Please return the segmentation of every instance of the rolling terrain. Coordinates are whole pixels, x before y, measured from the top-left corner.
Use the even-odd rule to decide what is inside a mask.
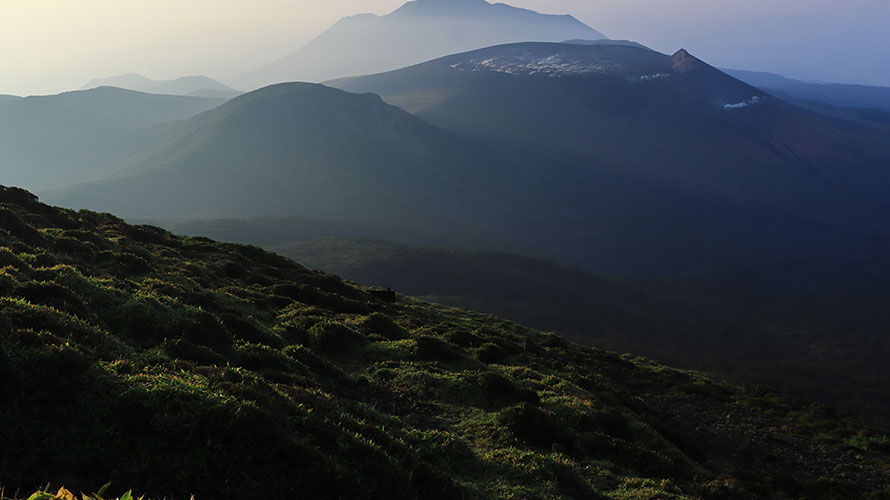
[[[861,85],[805,82],[769,73],[728,69],[724,72],[751,85],[769,92],[778,92],[797,100],[822,102],[834,107],[868,109],[890,112],[890,88],[886,87]]]
[[[3,167],[3,182],[20,184],[35,190],[55,188],[109,176],[121,169],[124,159],[133,157],[151,142],[151,127],[172,121],[184,119],[217,106],[224,100],[207,98],[155,95],[110,87],[103,87],[90,90],[67,92],[59,95],[0,99],[0,163]]]
[[[553,231],[533,213],[520,211],[532,189],[512,180],[513,164],[478,144],[440,130],[370,94],[356,95],[320,85],[295,83],[275,85],[236,98],[214,110],[156,131],[165,137],[149,154],[127,162],[129,176],[42,193],[49,201],[73,207],[115,211],[125,217],[138,219],[234,217],[303,217],[352,221],[365,226],[440,234],[440,245],[531,248],[539,244],[534,237]]]
[[[764,286],[765,278],[740,274],[719,276],[723,289],[732,296],[716,299],[703,292],[713,285],[693,283],[688,290],[672,289],[673,294],[655,293],[628,282],[589,274],[579,269],[514,254],[410,246],[366,239],[328,238],[308,238],[299,243],[262,243],[268,248],[307,265],[362,284],[392,288],[409,295],[440,304],[494,314],[534,328],[549,329],[584,344],[643,355],[674,366],[705,370],[733,380],[775,386],[794,395],[824,402],[868,420],[890,426],[890,397],[884,389],[890,381],[886,365],[890,345],[884,333],[890,326],[884,307],[888,300],[887,264],[858,268],[847,263],[845,282],[836,292],[847,296],[825,297],[826,284],[809,282],[806,276],[796,277],[796,285],[811,288],[815,296],[789,299],[780,279]],[[181,227],[191,234],[233,237],[237,232],[219,232],[208,226],[198,227]]]
[[[461,299],[440,292],[433,275],[420,296],[495,313],[561,331],[594,344],[642,353],[671,363],[722,372],[740,380],[770,384],[853,411],[876,422],[886,420],[890,403],[881,387],[886,381],[886,283],[890,283],[885,225],[888,150],[882,129],[841,121],[797,108],[725,75],[683,51],[671,56],[626,44],[535,44],[501,46],[451,57],[393,73],[334,82],[338,87],[372,82],[383,95],[443,128],[422,121],[369,95],[352,94],[312,84],[279,84],[238,98],[193,119],[160,128],[163,139],[150,153],[129,162],[129,176],[44,194],[49,201],[74,207],[114,211],[129,218],[158,220],[179,231],[268,246],[332,236],[383,239],[411,245],[496,250],[539,257],[621,277],[695,307],[673,310],[665,303],[647,310],[621,304],[624,328],[617,333],[604,323],[593,329],[584,319],[584,307],[600,307],[606,293],[571,292],[546,277],[558,300],[534,303],[519,300],[506,289],[486,290],[484,280],[467,279]],[[449,255],[425,255],[428,268],[449,265]],[[481,268],[464,266],[464,277]]]
[[[890,441],[885,432],[837,415],[831,408],[785,397],[769,389],[735,386],[696,372],[675,370],[641,358],[588,348],[490,316],[438,306],[399,296],[394,304],[376,300],[367,288],[352,285],[258,248],[177,236],[149,226],[132,226],[109,214],[52,208],[21,189],[0,188],[0,259],[0,438],[10,453],[0,464],[5,491],[32,490],[50,482],[78,491],[94,491],[111,480],[110,498],[129,488],[154,498],[369,498],[671,498],[684,499],[825,498],[881,498],[890,493]]]
[[[107,86],[122,88],[146,93],[202,97],[234,97],[239,93],[227,86],[206,76],[190,76],[169,80],[153,80],[140,75],[131,73],[107,78],[95,78],[83,86],[81,90],[85,90]]]
[[[512,165],[478,144],[440,130],[372,95],[357,95],[319,85],[294,83],[271,86],[233,99],[216,109],[158,131],[168,139],[157,145],[149,155],[128,163],[130,175],[107,181],[80,185],[44,194],[49,201],[79,208],[112,210],[128,218],[292,216],[359,221],[368,226],[426,228],[449,236],[449,244],[472,244],[491,247],[535,244],[530,238],[518,239],[516,233],[529,234],[536,223],[536,214],[519,212],[519,204],[529,190],[510,179]]]
[[[385,16],[365,14],[344,18],[297,51],[260,69],[229,79],[236,88],[249,90],[276,83],[295,81],[319,82],[334,78],[392,70],[454,53],[497,44],[530,40],[559,41],[570,38],[601,39],[603,35],[570,16],[545,15],[501,3],[491,4],[483,0],[414,0]]]
[[[451,56],[393,72],[331,81],[332,86],[355,92],[372,92],[441,128],[482,141],[504,154],[523,159],[524,168],[516,173],[525,184],[539,186],[535,209],[563,228],[563,254],[546,256],[593,270],[629,276],[680,275],[739,262],[756,267],[773,258],[820,259],[815,254],[838,251],[882,235],[888,207],[884,194],[890,184],[890,135],[882,128],[850,123],[803,110],[734,79],[682,50],[671,56],[632,46],[528,43],[499,46]]]

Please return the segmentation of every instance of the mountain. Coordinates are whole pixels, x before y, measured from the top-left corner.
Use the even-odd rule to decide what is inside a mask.
[[[592,40],[580,39],[565,40],[561,43],[567,44],[591,46],[598,45],[603,45],[607,46],[611,45],[637,47],[636,48],[651,50],[647,47],[637,42],[625,40],[597,39]]]
[[[884,218],[889,207],[883,194],[890,186],[890,136],[887,129],[843,122],[795,107],[731,77],[682,50],[670,56],[632,46],[524,43],[499,46],[454,55],[393,72],[331,81],[330,85],[354,92],[371,92],[439,127],[480,141],[525,163],[514,174],[526,184],[538,186],[535,210],[561,227],[563,253],[545,257],[623,276],[676,275],[734,262],[756,263],[785,255],[807,260],[812,254],[837,249],[854,240],[882,239]]]
[[[166,81],[153,80],[137,74],[130,73],[107,78],[95,78],[81,88],[85,90],[106,86],[117,87],[146,93],[219,98],[231,98],[238,94],[235,90],[217,81],[205,76],[188,76]]]
[[[777,387],[794,395],[825,402],[874,422],[890,424],[890,395],[881,389],[890,383],[885,363],[890,347],[883,335],[889,321],[881,306],[888,300],[887,281],[878,282],[873,265],[869,275],[848,276],[851,282],[870,283],[873,288],[869,293],[854,292],[856,285],[842,287],[846,294],[868,298],[855,308],[804,302],[793,307],[780,307],[778,300],[766,311],[738,298],[732,307],[653,292],[621,280],[594,275],[575,268],[515,254],[410,246],[375,240],[335,237],[313,239],[311,235],[303,241],[264,244],[267,248],[307,265],[362,284],[393,288],[402,293],[440,304],[494,314],[535,328],[550,329],[579,342],[623,352],[635,352],[675,366],[705,370],[741,381]],[[723,276],[722,287],[735,290],[746,287],[746,277]],[[237,235],[204,226],[196,235]],[[766,296],[777,292],[759,287],[755,291]]]
[[[131,174],[114,180],[76,186],[45,194],[50,200],[70,206],[114,211],[130,218],[150,218],[203,216],[293,216],[356,220],[391,226],[430,228],[450,237],[453,245],[468,237],[476,244],[511,245],[513,229],[526,232],[535,215],[515,213],[513,201],[527,191],[510,180],[510,166],[482,146],[442,131],[405,112],[387,104],[375,95],[357,95],[319,85],[294,83],[271,86],[234,99],[216,109],[169,127],[163,132],[169,139],[156,145],[151,154],[127,165]]]
[[[149,136],[147,128],[166,122],[187,118],[217,106],[223,101],[216,99],[153,95],[111,87],[103,87],[90,90],[68,92],[56,95],[16,98],[0,101],[0,162],[3,166],[4,182],[16,183],[35,189],[50,189],[103,177],[118,169],[120,160],[139,150]]]
[[[777,74],[740,70],[725,69],[726,73],[753,86],[772,92],[777,91],[794,99],[805,101],[817,101],[836,107],[870,109],[886,112],[890,112],[890,87],[827,83],[812,83],[787,78]]]
[[[17,96],[9,95],[0,95],[0,106],[21,100],[21,97]]]
[[[607,345],[623,350],[632,345],[644,336],[647,341],[657,338],[664,343],[674,335],[691,338],[688,318],[698,315],[705,322],[704,314],[681,302],[653,294],[620,280],[596,276],[575,268],[516,254],[403,245],[379,240],[329,237],[265,245],[268,249],[292,258],[313,269],[320,269],[358,283],[381,287],[391,287],[407,295],[454,307],[459,307],[497,315],[535,328],[552,329],[578,341],[593,345]],[[218,235],[211,228],[210,232],[190,234]]]
[[[3,220],[0,283],[0,436],[17,458],[0,462],[5,491],[29,491],[52,482],[74,491],[98,491],[112,499],[131,489],[154,498],[365,498],[369,499],[644,498],[880,498],[888,493],[890,458],[887,432],[839,415],[829,408],[783,396],[769,389],[735,386],[700,373],[672,369],[641,358],[586,347],[494,317],[434,305],[398,296],[393,304],[377,298],[369,290],[305,268],[288,259],[257,248],[177,236],[153,227],[130,225],[111,215],[49,207],[21,189],[0,188],[0,216]]]
[[[262,68],[232,79],[232,86],[244,89],[253,89],[274,83],[290,81],[306,81],[319,82],[334,78],[392,70],[454,53],[497,44],[532,40],[559,41],[571,38],[598,39],[604,36],[571,16],[545,15],[501,3],[491,4],[483,0],[415,0],[384,16],[365,14],[344,18],[299,50]]]

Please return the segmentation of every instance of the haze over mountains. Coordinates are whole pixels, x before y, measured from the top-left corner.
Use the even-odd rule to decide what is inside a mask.
[[[382,103],[377,97],[348,94],[317,85],[291,84],[271,87],[241,97],[187,122],[161,126],[136,154],[122,161],[121,179],[46,194],[53,203],[113,211],[129,217],[148,218],[203,216],[292,216],[373,220],[385,226],[423,227],[426,216],[464,226],[458,242],[490,248],[494,241],[509,241],[524,252],[626,276],[678,276],[725,264],[774,265],[760,260],[832,254],[878,236],[889,206],[884,194],[890,179],[885,167],[890,151],[886,129],[848,124],[797,108],[732,78],[682,50],[671,56],[628,44],[519,43],[493,47],[447,57],[394,72],[331,82],[348,91],[374,92],[434,126]]]
[[[573,38],[584,39],[599,39],[605,36],[570,16],[546,15],[500,3],[492,5],[484,0],[414,0],[385,16],[363,14],[344,18],[296,52],[257,70],[229,79],[231,86],[248,90],[275,83],[290,81],[304,81],[319,82],[334,78],[392,70],[454,53],[497,44],[524,41],[560,41]]]
[[[163,132],[169,140],[156,144],[151,154],[128,163],[131,175],[114,180],[76,186],[48,194],[46,198],[71,206],[113,211],[127,217],[148,218],[197,216],[244,216],[296,215],[307,217],[361,219],[388,226],[451,228],[457,234],[473,233],[475,243],[497,239],[498,232],[510,233],[512,209],[514,197],[525,190],[510,180],[507,164],[482,146],[440,130],[403,111],[384,103],[378,96],[353,94],[315,84],[277,84],[243,96],[187,121],[170,125]],[[525,214],[521,221],[534,219],[533,215]]]
[[[150,127],[175,120],[183,119],[218,106],[224,100],[207,98],[153,95],[111,87],[101,87],[92,90],[74,91],[52,96],[12,97],[0,100],[0,162],[2,166],[4,182],[27,186],[32,189],[50,189],[105,177],[121,169],[123,160],[135,156],[143,145],[151,143],[151,136],[147,131]]]
[[[890,112],[890,87],[844,84],[805,82],[787,78],[777,74],[740,70],[723,70],[732,76],[764,90],[781,93],[780,97],[785,96],[802,100],[820,101],[833,106],[872,109]]]
[[[86,90],[104,86],[109,86],[149,93],[188,96],[222,98],[236,96],[238,92],[227,86],[206,76],[192,76],[182,77],[172,80],[153,80],[137,74],[130,73],[107,78],[95,78],[83,86],[81,90]]]

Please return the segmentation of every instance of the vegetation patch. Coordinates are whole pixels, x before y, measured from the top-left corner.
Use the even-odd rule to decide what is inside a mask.
[[[641,358],[600,351],[493,317],[404,298],[393,304],[375,300],[368,291],[256,248],[176,236],[154,228],[129,225],[110,215],[49,208],[18,190],[0,189],[0,374],[0,478],[6,487],[0,498],[26,498],[15,491],[39,491],[33,498],[75,498],[45,485],[65,483],[66,491],[99,491],[77,499],[133,498],[130,488],[153,498],[366,498],[370,499],[607,498],[882,498],[890,481],[887,433],[826,409],[767,390],[734,386],[694,372],[676,372]]]

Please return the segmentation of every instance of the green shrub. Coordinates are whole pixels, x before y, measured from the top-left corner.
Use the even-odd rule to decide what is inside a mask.
[[[342,371],[331,363],[322,358],[303,346],[289,346],[284,349],[284,354],[290,358],[299,362],[308,367],[314,373],[320,375],[331,376],[339,378],[345,376]]]
[[[57,283],[51,282],[40,283],[30,282],[18,286],[12,291],[12,295],[25,299],[32,303],[44,305],[75,314],[81,313],[84,309],[84,305],[80,298],[68,288]]]
[[[299,372],[299,365],[292,359],[281,352],[265,345],[254,344],[238,345],[237,351],[239,360],[239,365],[250,370],[259,372],[268,371],[293,372]]]
[[[423,360],[447,362],[456,359],[459,354],[445,342],[436,337],[427,335],[421,335],[415,338],[416,354],[419,359]]]
[[[517,405],[505,408],[497,415],[497,424],[508,429],[515,436],[535,446],[550,448],[553,443],[569,442],[566,435],[560,429],[552,415],[526,402],[523,402]]]
[[[488,364],[504,364],[509,361],[509,354],[499,346],[493,343],[484,343],[476,352],[476,357],[482,362]]]
[[[229,353],[232,349],[234,338],[233,336],[214,315],[201,311],[186,321],[180,326],[183,338],[199,346],[203,346],[221,354]]]
[[[194,344],[186,340],[180,339],[166,341],[163,347],[167,353],[174,358],[191,361],[204,365],[221,366],[225,366],[227,362],[225,358],[211,349],[203,346]]]
[[[250,318],[245,318],[235,314],[227,313],[221,313],[220,319],[226,330],[231,333],[234,337],[245,341],[251,343],[261,344],[276,348],[284,347],[281,339]]]
[[[407,331],[398,325],[387,316],[381,313],[373,313],[362,320],[359,326],[360,331],[366,335],[379,335],[389,340],[400,340],[407,337]]]
[[[466,330],[461,329],[451,331],[446,334],[446,340],[455,345],[466,348],[477,347],[481,346],[484,342],[481,338]]]
[[[310,341],[313,346],[328,352],[342,350],[350,350],[366,342],[366,339],[360,334],[343,324],[329,321],[324,321],[313,326],[310,331]]]
[[[488,403],[498,406],[512,405],[521,402],[525,402],[534,405],[540,404],[540,399],[537,393],[531,390],[518,387],[510,380],[500,374],[493,372],[482,372],[476,378],[476,382],[482,390],[482,393]]]

